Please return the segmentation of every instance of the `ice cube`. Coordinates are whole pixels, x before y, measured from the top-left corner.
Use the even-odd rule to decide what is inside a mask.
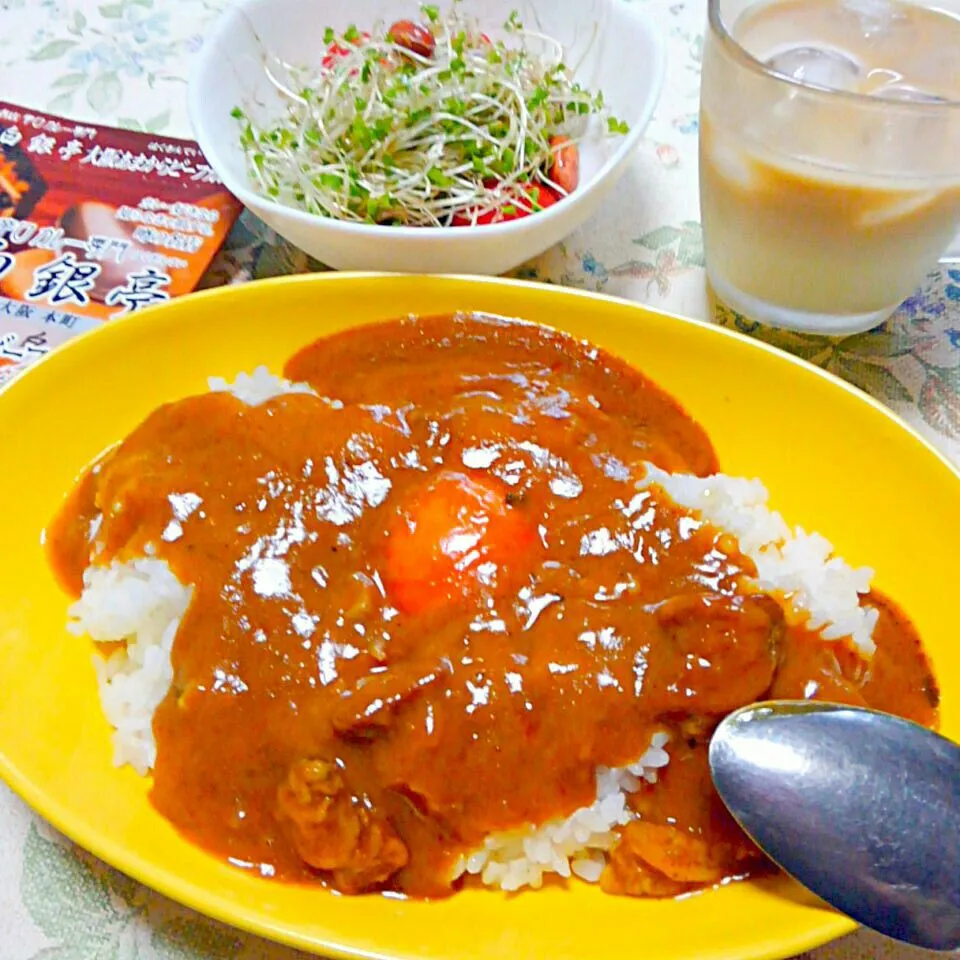
[[[910,22],[909,16],[902,10],[888,0],[842,0],[841,6],[844,12],[850,14],[855,18],[857,27],[865,38],[869,39],[881,34],[888,34],[900,26]]]
[[[941,194],[935,191],[923,191],[919,192],[904,192],[902,196],[894,195],[886,204],[879,204],[861,215],[859,219],[859,226],[870,229],[889,226],[897,221],[912,217],[925,209],[930,208],[941,199]]]
[[[705,162],[712,164],[717,175],[724,178],[743,190],[749,190],[754,187],[755,177],[753,167],[748,158],[734,144],[727,142],[723,142],[718,138],[713,138],[708,144],[704,152]]]
[[[944,103],[948,102],[945,98],[929,93],[911,85],[898,81],[883,85],[874,91],[874,95],[884,99],[923,103]]]
[[[851,56],[833,48],[806,45],[782,49],[766,59],[766,65],[777,72],[804,83],[836,90],[847,91],[855,89],[861,75],[861,66]]]

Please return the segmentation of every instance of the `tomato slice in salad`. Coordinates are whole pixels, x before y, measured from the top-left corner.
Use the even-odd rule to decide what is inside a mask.
[[[476,225],[485,225],[512,221],[524,218],[553,205],[561,199],[558,193],[545,184],[527,184],[524,189],[515,190],[516,197],[515,201],[508,195],[499,207],[480,214],[476,219]],[[467,213],[454,214],[451,220],[451,226],[474,226],[474,219]],[[493,184],[490,189],[496,189]]]
[[[328,70],[334,67],[338,61],[351,52],[350,48],[343,45],[335,40],[327,49],[326,54],[321,62],[323,70]],[[353,43],[354,46],[360,46],[366,43],[370,40],[371,36],[368,32],[362,32]]]

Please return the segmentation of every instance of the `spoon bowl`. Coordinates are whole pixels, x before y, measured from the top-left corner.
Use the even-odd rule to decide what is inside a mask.
[[[960,950],[960,746],[910,721],[871,710],[807,701],[780,701],[753,705],[734,712],[719,724],[710,746],[710,767],[717,791],[743,829],[773,861],[819,897],[858,922],[892,938],[933,950]]]

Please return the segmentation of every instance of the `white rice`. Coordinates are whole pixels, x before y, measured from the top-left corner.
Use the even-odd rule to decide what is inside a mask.
[[[114,764],[129,764],[142,776],[149,772],[157,758],[152,726],[154,712],[167,694],[173,678],[170,655],[178,627],[192,597],[192,587],[181,584],[163,560],[145,558],[88,567],[84,574],[82,597],[69,609],[71,633],[88,635],[96,642],[126,641],[106,660],[95,658],[103,710],[113,729]],[[757,564],[757,587],[782,595],[788,612],[828,639],[849,636],[866,656],[874,651],[872,636],[878,613],[860,608],[859,597],[869,590],[873,572],[867,568],[853,569],[833,553],[832,545],[820,535],[790,529],[781,516],[767,507],[768,493],[761,482],[717,475],[709,478],[669,474],[649,464],[641,486],[658,485],[678,504],[700,514],[706,521],[737,538],[741,551]],[[537,888],[549,874],[598,882],[618,828],[633,816],[626,798],[644,782],[656,783],[658,771],[668,764],[668,734],[658,732],[638,761],[620,769],[598,768],[596,801],[560,819],[489,836],[481,848],[458,862],[454,874],[478,876],[484,884],[511,891],[527,886]],[[209,381],[211,391],[228,391],[252,406],[286,393],[316,393],[307,385],[286,380],[259,366],[252,374],[241,374],[231,383],[219,377]]]
[[[531,825],[487,837],[482,848],[461,859],[454,869],[454,879],[464,874],[479,876],[484,884],[512,892],[526,886],[539,889],[546,874],[555,874],[566,879],[573,875],[589,882],[598,882],[606,862],[606,854],[616,839],[615,828],[629,822],[634,817],[627,803],[627,794],[636,790],[642,781],[656,783],[660,769],[667,765],[669,758],[665,748],[670,736],[663,732],[652,735],[650,746],[635,763],[619,769],[598,768],[596,775],[597,798],[590,806],[579,808],[566,818],[554,820],[539,826]]]
[[[141,775],[146,775],[155,763],[156,749],[152,727],[153,713],[167,694],[173,678],[170,655],[180,621],[190,602],[193,589],[182,585],[163,560],[138,559],[104,566],[90,566],[84,571],[82,596],[70,608],[68,629],[78,635],[88,634],[95,642],[127,642],[105,659],[94,657],[102,706],[107,719],[113,729],[114,762],[118,767],[128,763]]]
[[[317,394],[307,383],[295,383],[271,373],[266,366],[259,366],[250,374],[243,372],[239,373],[234,381],[230,382],[220,377],[210,377],[208,381],[209,389],[213,392],[230,392],[243,402],[251,406],[257,406],[279,396],[290,393]]]
[[[782,594],[788,609],[811,630],[818,630],[825,639],[850,638],[865,656],[871,656],[875,649],[872,634],[879,616],[877,609],[860,607],[860,595],[869,592],[874,570],[864,567],[855,569],[835,555],[831,543],[819,534],[810,534],[798,527],[792,531],[781,515],[767,507],[768,493],[761,481],[716,475],[706,478],[665,472],[648,463],[644,485],[658,485],[678,504],[699,512],[710,524],[736,536],[743,553],[757,566],[757,584],[762,590]]]

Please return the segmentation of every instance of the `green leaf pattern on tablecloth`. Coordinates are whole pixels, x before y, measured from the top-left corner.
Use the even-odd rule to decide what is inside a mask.
[[[21,898],[32,919],[51,943],[41,954],[63,960],[111,959],[117,955],[117,948],[124,929],[135,911],[122,897],[113,898],[108,884],[97,878],[89,865],[60,843],[42,837],[36,825],[31,825],[25,844]]]
[[[73,40],[56,40],[45,44],[45,45],[29,54],[29,59],[36,61],[40,61],[57,59],[62,57],[69,51],[77,46],[77,41]]]
[[[100,73],[87,89],[86,94],[86,101],[98,115],[105,116],[114,113],[122,100],[123,92],[123,87],[116,70],[108,70]]]
[[[717,321],[795,354],[834,373],[899,411],[918,414],[923,423],[947,441],[960,441],[960,310],[948,309],[951,270],[932,272],[924,289],[911,298],[886,323],[874,330],[848,337],[831,338],[765,328],[720,305],[715,307]]]
[[[31,955],[28,960],[164,960],[240,960],[241,954],[252,960],[254,954],[245,951],[244,936],[231,928],[200,917],[151,892],[124,875],[108,867],[49,831],[32,823],[24,845],[20,896],[29,916],[50,943]],[[284,951],[291,960],[297,955],[292,951]],[[246,937],[255,946],[260,942]]]
[[[44,10],[46,16],[34,18],[41,25],[25,39],[26,49],[20,59],[45,66],[46,99],[30,101],[35,107],[73,115],[79,110],[91,119],[114,123],[120,115],[137,116],[141,112],[135,108],[142,83],[149,88],[183,86],[185,77],[182,67],[186,58],[200,48],[206,23],[223,8],[227,0],[177,0],[176,4],[159,0],[121,0],[98,4],[83,0],[39,0],[36,5]],[[158,111],[142,129],[157,133],[167,133],[171,122],[171,111]],[[13,9],[9,1],[0,10]]]

